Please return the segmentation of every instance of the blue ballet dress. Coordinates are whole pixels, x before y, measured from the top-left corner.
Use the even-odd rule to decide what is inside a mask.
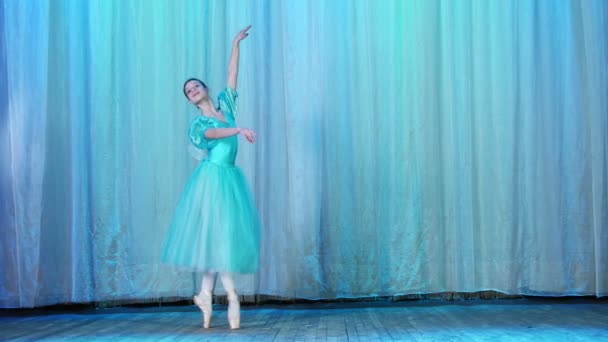
[[[204,132],[210,128],[222,128],[235,127],[236,103],[237,92],[228,87],[218,95],[219,108],[224,113],[225,121],[200,115],[192,121],[189,131],[190,140],[197,148],[209,150],[207,158],[202,160],[189,179],[177,205],[162,248],[161,261],[198,271],[207,271],[241,273],[253,273],[257,271],[259,263],[259,253],[261,222],[247,182],[242,172],[235,164],[238,148],[238,135],[219,139],[207,139]]]

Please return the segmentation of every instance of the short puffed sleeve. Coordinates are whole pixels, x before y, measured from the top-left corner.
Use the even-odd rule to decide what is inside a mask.
[[[219,107],[224,113],[229,112],[234,116],[236,116],[237,111],[236,98],[239,96],[235,89],[233,89],[230,87],[226,87],[218,96]]]
[[[205,136],[206,129],[213,128],[213,122],[207,118],[201,117],[203,116],[199,116],[193,120],[190,126],[189,133],[189,137],[191,142],[197,147],[201,149],[208,149],[208,140]]]

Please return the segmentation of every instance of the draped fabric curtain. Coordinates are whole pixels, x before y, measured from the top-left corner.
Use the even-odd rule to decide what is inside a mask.
[[[181,191],[198,161],[187,139],[188,123],[198,114],[182,93],[182,83],[189,77],[200,77],[210,86],[213,97],[225,86],[231,40],[240,28],[252,23],[251,34],[241,45],[237,123],[258,131],[258,142],[252,146],[240,139],[239,163],[250,182],[264,224],[260,272],[236,278],[240,293],[311,299],[493,290],[510,294],[606,296],[608,287],[608,3],[602,0],[558,1],[432,1],[426,0],[338,1],[0,0],[0,149],[1,153],[0,242],[0,307],[28,307],[70,302],[188,298],[199,288],[200,274],[183,272],[159,262],[160,247]]]

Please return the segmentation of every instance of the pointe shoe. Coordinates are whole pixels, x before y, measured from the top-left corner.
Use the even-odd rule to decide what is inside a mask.
[[[232,296],[229,296],[228,315],[228,320],[230,327],[232,330],[241,328],[240,327],[240,304],[237,296],[236,295]]]
[[[200,297],[196,294],[193,298],[194,303],[199,307],[203,314],[203,328],[208,329],[210,325],[212,314],[212,299],[211,295]]]

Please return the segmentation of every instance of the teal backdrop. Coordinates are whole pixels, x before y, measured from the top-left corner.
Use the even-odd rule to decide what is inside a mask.
[[[182,84],[189,76],[204,79],[214,96],[225,86],[231,42],[238,30],[252,23],[251,35],[242,43],[238,89],[239,125],[258,131],[258,142],[252,146],[241,140],[238,161],[251,185],[264,224],[260,272],[236,278],[240,293],[311,299],[494,290],[504,293],[553,296],[576,295],[606,296],[608,287],[608,2],[600,0],[477,1],[473,0],[334,1],[0,0],[0,187],[0,307],[31,307],[65,302],[140,301],[191,297],[198,289],[201,275],[182,272],[159,262],[160,247],[180,193],[199,160],[187,137],[188,123],[198,114],[182,94]]]

